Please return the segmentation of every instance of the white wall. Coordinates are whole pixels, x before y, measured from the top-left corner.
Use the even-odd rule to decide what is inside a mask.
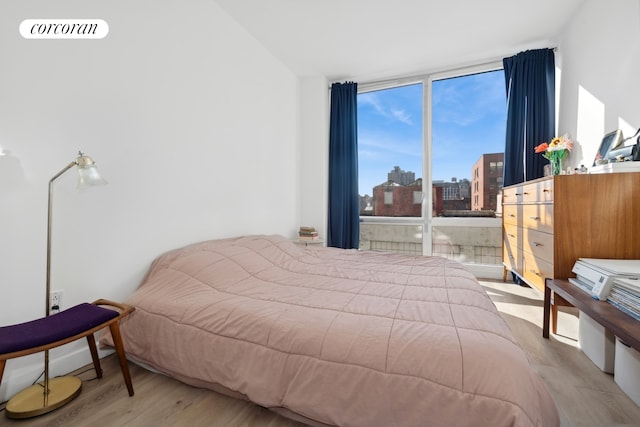
[[[572,168],[581,164],[589,167],[592,163],[603,135],[617,129],[622,129],[625,137],[630,136],[640,127],[640,87],[638,80],[640,69],[640,2],[636,0],[621,0],[611,1],[587,0],[561,36],[558,45],[557,64],[561,71],[558,134],[567,133],[579,143],[569,157]]]
[[[63,307],[100,298],[125,299],[137,286],[153,258],[169,249],[200,240],[256,233],[294,235],[300,222],[299,184],[300,80],[210,0],[100,1],[70,0],[66,2],[4,0],[0,5],[0,143],[8,155],[0,158],[0,325],[8,325],[44,316],[47,181],[73,159],[80,148],[93,157],[109,186],[80,192],[75,189],[75,172],[70,171],[55,183],[52,289],[64,289]],[[29,18],[92,18],[105,20],[111,29],[103,40],[25,40],[17,32],[21,20]],[[34,380],[43,365],[40,355],[8,361],[0,394],[0,401]],[[53,375],[87,364],[86,342],[80,341],[51,354]]]
[[[326,233],[328,217],[328,163],[329,141],[329,84],[326,78],[322,76],[306,76],[301,79],[301,121],[300,192],[301,225],[312,226],[317,229],[321,238],[326,239]]]
[[[102,297],[123,301],[137,286],[152,259],[168,249],[199,240],[253,233],[276,233],[293,236],[299,224],[317,226],[325,235],[327,198],[328,82],[323,76],[297,78],[212,2],[205,0],[108,1],[70,0],[65,2],[6,0],[0,2],[0,145],[10,154],[0,158],[0,326],[25,321],[44,315],[47,181],[82,150],[93,156],[110,185],[83,193],[76,192],[73,173],[68,173],[55,184],[53,289],[64,289],[64,307]],[[558,132],[570,134],[580,145],[570,156],[571,165],[590,164],[603,133],[621,127],[627,133],[640,126],[639,89],[635,78],[640,67],[640,7],[637,0],[587,1],[559,39],[557,61],[561,74]],[[94,18],[107,20],[111,32],[104,40],[24,40],[17,31],[21,20],[29,18]],[[0,392],[0,402],[35,379],[41,367],[41,356],[9,360]],[[88,363],[84,341],[52,353],[54,375]]]

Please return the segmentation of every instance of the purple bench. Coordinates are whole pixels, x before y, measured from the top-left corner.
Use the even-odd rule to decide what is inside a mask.
[[[115,347],[129,395],[133,396],[134,392],[119,327],[119,320],[134,311],[134,307],[101,299],[91,304],[85,303],[78,305],[56,314],[29,322],[4,327],[0,327],[0,383],[1,385],[6,360],[48,350],[82,338],[86,336],[91,353],[97,377],[102,379],[102,372],[98,356],[94,333],[108,326],[113,337]],[[110,306],[118,310],[104,308],[100,306]]]

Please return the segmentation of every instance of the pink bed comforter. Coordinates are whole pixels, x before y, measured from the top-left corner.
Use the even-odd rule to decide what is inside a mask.
[[[252,236],[203,242],[166,253],[155,260],[144,282],[126,302],[137,309],[121,323],[126,352],[135,359],[192,385],[231,390],[264,407],[282,409],[318,423],[339,426],[385,427],[436,426],[558,426],[558,412],[541,379],[532,369],[504,320],[475,278],[458,263],[437,257],[427,257],[316,247],[300,247],[281,236]]]

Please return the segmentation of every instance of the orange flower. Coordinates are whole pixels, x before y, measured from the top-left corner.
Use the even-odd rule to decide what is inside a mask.
[[[535,153],[543,153],[548,149],[549,145],[549,144],[545,142],[535,147]]]

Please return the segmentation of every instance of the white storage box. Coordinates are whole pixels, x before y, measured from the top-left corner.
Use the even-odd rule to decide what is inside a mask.
[[[614,380],[620,387],[636,404],[640,406],[640,352],[623,343],[620,339],[616,337],[615,350],[615,371]]]
[[[604,327],[585,314],[584,312],[580,311],[579,316],[578,335],[579,345],[582,350],[594,363],[598,368],[607,373],[613,373],[615,366],[615,347],[616,349],[615,337],[611,332],[606,331]]]

